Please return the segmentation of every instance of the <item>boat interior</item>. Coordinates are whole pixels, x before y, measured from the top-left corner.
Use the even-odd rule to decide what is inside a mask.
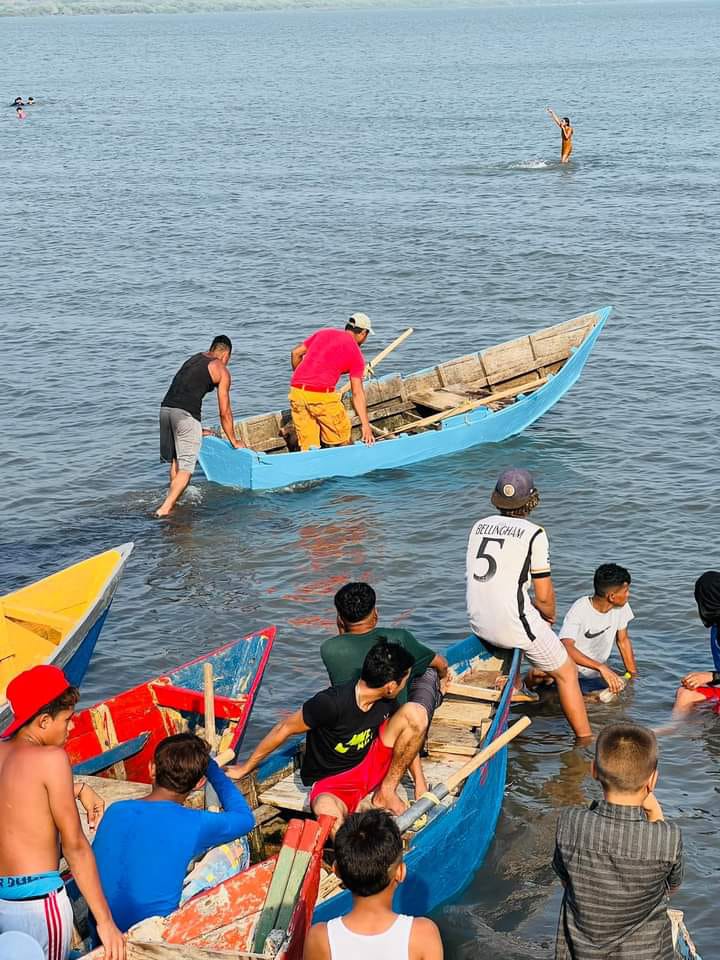
[[[17,674],[54,656],[58,648],[82,620],[97,599],[98,592],[117,564],[119,555],[116,551],[108,551],[2,597],[0,601],[0,699],[4,698],[7,683]]]
[[[444,701],[435,713],[426,741],[423,768],[429,785],[445,782],[454,773],[464,766],[480,749],[493,721],[495,710],[502,693],[502,685],[508,674],[513,651],[506,651],[503,656],[483,660],[481,670],[472,663],[472,668],[454,677],[447,690]],[[303,785],[299,773],[299,756],[291,769],[282,770],[257,787],[257,822],[269,824],[275,819],[311,813],[308,803],[310,788]],[[318,903],[333,896],[342,886],[333,872],[323,872]],[[414,798],[411,778],[407,774],[397,791],[404,801],[411,803]],[[423,828],[427,820],[423,818],[409,830],[409,835]],[[452,795],[442,801],[444,806],[450,806]]]
[[[377,439],[389,439],[401,433],[410,433],[440,428],[444,419],[474,406],[485,406],[494,411],[516,402],[517,397],[540,387],[563,367],[574,349],[580,345],[597,323],[598,313],[589,313],[518,339],[499,344],[482,351],[453,359],[405,377],[394,375],[365,381],[369,418]],[[268,455],[297,451],[298,445],[289,409],[245,418],[236,422],[236,433],[248,448]],[[351,418],[353,441],[360,439],[360,425],[348,391],[343,398]]]

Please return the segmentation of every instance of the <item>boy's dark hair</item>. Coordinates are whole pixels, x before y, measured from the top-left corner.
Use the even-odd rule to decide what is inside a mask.
[[[371,689],[377,689],[392,681],[399,683],[415,662],[413,657],[402,645],[395,643],[389,643],[386,638],[380,637],[377,642],[368,652],[364,661],[361,673],[361,678]]]
[[[569,125],[570,123],[570,118],[568,117],[564,117],[563,120],[564,123]]]
[[[704,625],[709,628],[715,625],[720,625],[720,572],[714,571],[707,571],[698,578],[695,584],[694,593],[699,615]]]
[[[346,584],[335,594],[334,601],[337,612],[345,623],[352,624],[362,621],[372,612],[376,604],[376,594],[374,590],[369,584],[361,582],[351,582]]]
[[[354,895],[360,897],[370,897],[383,891],[391,882],[390,870],[401,861],[403,851],[401,835],[395,821],[386,811],[377,809],[350,815],[339,829],[334,840],[337,871],[345,887]]]
[[[157,746],[153,757],[156,769],[155,780],[156,785],[181,794],[189,793],[206,773],[211,752],[209,743],[192,733],[180,733],[163,739]]]
[[[59,695],[38,710],[23,726],[24,728],[40,716],[48,714],[53,720],[63,711],[73,709],[80,699],[80,692],[78,688],[74,686],[70,686]]]
[[[631,575],[627,569],[615,563],[609,563],[600,565],[596,570],[594,576],[594,591],[596,596],[606,597],[608,592],[611,592],[613,588],[618,588],[631,583]]]
[[[658,758],[656,737],[652,730],[629,721],[607,725],[598,736],[595,760],[597,776],[604,790],[616,791],[622,793],[632,793],[638,791],[647,781],[657,767]]]
[[[229,337],[223,335],[219,335],[214,338],[210,347],[210,352],[220,348],[226,349],[230,354],[232,351],[232,343]]]

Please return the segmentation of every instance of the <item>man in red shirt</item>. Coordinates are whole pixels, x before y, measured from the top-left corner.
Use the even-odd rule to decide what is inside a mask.
[[[369,445],[375,442],[368,418],[363,381],[365,362],[360,347],[373,331],[368,317],[363,313],[353,313],[343,331],[329,328],[319,330],[292,350],[291,361],[293,372],[289,397],[292,416],[301,450],[350,444],[351,423],[336,386],[341,374],[349,373],[353,406],[361,422],[362,440]]]

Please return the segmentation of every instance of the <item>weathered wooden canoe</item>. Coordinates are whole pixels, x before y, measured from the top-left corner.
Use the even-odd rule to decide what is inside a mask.
[[[372,447],[359,442],[360,427],[356,417],[352,416],[354,445],[298,452],[289,411],[279,411],[238,421],[235,429],[249,449],[233,449],[228,442],[215,436],[205,436],[198,461],[210,482],[252,490],[274,489],[335,476],[357,476],[374,470],[396,468],[482,444],[501,441],[521,432],[550,408],[575,384],[612,308],[606,307],[524,337],[449,361],[407,377],[389,376],[366,384],[370,420],[379,439]],[[345,403],[352,414],[349,397]]]
[[[39,664],[53,664],[63,669],[71,684],[79,685],[84,677],[123,570],[133,547],[133,543],[127,543],[65,568],[49,576],[0,598],[0,732],[9,724],[12,714],[5,697],[8,683],[21,672]]]
[[[469,883],[482,861],[493,837],[503,801],[506,775],[507,748],[502,749],[467,779],[457,792],[447,798],[407,832],[407,880],[396,890],[395,910],[414,915],[424,915],[458,894]],[[491,652],[473,635],[448,649],[447,656],[458,678],[436,715],[427,739],[428,759],[423,762],[429,784],[445,781],[483,747],[498,737],[506,728],[514,678],[520,665],[518,651]],[[270,806],[282,813],[308,811],[307,798],[310,790],[302,785],[297,770],[297,743],[288,744],[270,757],[258,770],[257,789],[264,816]],[[343,914],[350,909],[350,897],[333,874],[323,880],[314,919],[324,921]],[[501,693],[494,690],[494,681],[501,674],[510,678]]]
[[[279,854],[262,862],[189,900],[167,918],[146,920],[131,929],[128,936],[128,960],[216,960],[264,956],[273,957],[277,960],[301,960],[305,937],[318,893],[323,847],[332,825],[332,818],[322,817],[317,820],[290,820]],[[99,951],[88,956],[99,957],[103,954]]]
[[[218,751],[239,748],[260,685],[276,633],[274,626],[225,645],[182,666],[77,713],[65,748],[74,766],[108,754],[108,763],[115,760],[118,750],[122,755],[123,745],[137,744],[137,749],[102,771],[104,777],[141,783],[151,783],[150,766],[157,743],[167,736],[188,730],[204,735],[204,667],[206,663],[212,664],[214,677],[215,736]],[[92,772],[102,772],[97,767]]]

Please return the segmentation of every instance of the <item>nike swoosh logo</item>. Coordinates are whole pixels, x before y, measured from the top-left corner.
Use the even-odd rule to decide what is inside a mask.
[[[605,628],[595,633],[593,633],[588,630],[586,630],[584,635],[586,639],[591,639],[596,638],[600,636],[606,632],[608,628]]]

